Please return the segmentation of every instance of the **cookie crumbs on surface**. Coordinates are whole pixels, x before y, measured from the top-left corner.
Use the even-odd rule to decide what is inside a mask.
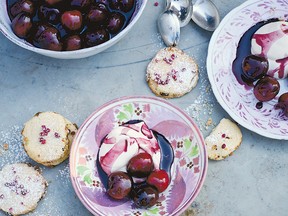
[[[8,143],[4,143],[3,146],[3,148],[5,151],[9,150],[9,144]]]
[[[212,118],[209,118],[206,123],[206,126],[210,126],[213,122]]]

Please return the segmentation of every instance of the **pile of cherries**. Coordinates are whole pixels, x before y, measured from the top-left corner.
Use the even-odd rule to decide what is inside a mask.
[[[268,62],[266,58],[254,55],[250,55],[245,57],[242,64],[243,75],[242,78],[248,85],[253,85],[254,82],[257,81],[254,87],[253,92],[255,96],[259,101],[256,105],[257,108],[260,109],[262,108],[264,102],[274,99],[280,90],[280,85],[277,79],[273,77],[267,75],[268,67],[269,67]],[[277,109],[282,109],[284,114],[284,115],[288,117],[288,92],[283,94],[279,97],[278,102],[275,107]]]
[[[130,197],[134,202],[137,207],[150,207],[156,204],[160,193],[167,189],[170,182],[169,174],[164,170],[158,169],[154,169],[153,161],[151,155],[147,153],[140,153],[129,160],[127,167],[127,172],[119,171],[112,173],[108,176],[108,187],[107,191],[108,195],[117,200],[122,199],[126,197]],[[138,181],[136,182],[132,179],[137,179]]]
[[[49,0],[8,0],[8,13],[12,23],[12,30],[18,37],[24,39],[35,46],[40,48],[57,51],[70,51],[95,46],[104,43],[119,33],[128,23],[135,9],[135,0]]]

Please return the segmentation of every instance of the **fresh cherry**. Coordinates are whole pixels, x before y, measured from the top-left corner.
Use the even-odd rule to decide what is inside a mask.
[[[77,50],[82,48],[82,44],[81,39],[79,35],[71,35],[64,39],[63,46],[64,46],[64,50],[69,51]]]
[[[98,45],[103,43],[109,40],[109,34],[107,30],[103,29],[94,29],[96,30],[86,31],[84,34],[84,42],[86,47],[90,47]]]
[[[135,0],[110,0],[109,3],[111,4],[109,4],[112,9],[117,10],[121,10],[123,12],[129,12],[133,7],[135,2],[133,1]]]
[[[19,0],[13,4],[10,8],[10,13],[12,17],[14,17],[23,12],[27,13],[28,14],[33,15],[35,11],[35,9],[33,1],[27,0]]]
[[[15,34],[16,35],[20,38],[24,38],[24,39],[28,37],[29,35],[30,29],[31,29],[33,25],[32,20],[29,14],[23,13],[19,13],[12,21],[12,29]]]
[[[108,187],[107,191],[109,196],[117,200],[122,199],[127,196],[130,192],[132,187],[132,180],[130,176],[127,173],[120,171],[112,173],[111,173],[108,178]]]
[[[107,28],[110,33],[115,34],[120,32],[120,31],[123,27],[125,23],[125,17],[120,13],[116,13],[116,12],[111,14],[109,19]]]
[[[259,79],[254,87],[254,91],[253,91],[255,96],[258,100],[263,102],[271,100],[278,94],[280,89],[280,85],[276,78],[268,76],[266,76],[260,79]]]
[[[51,27],[53,26],[45,23],[39,22],[38,22],[33,24],[33,28],[31,30],[31,34],[33,38],[33,39],[38,40],[38,36],[39,38],[40,36],[44,31],[50,27]]]
[[[154,170],[156,171],[151,172],[147,179],[147,184],[151,185],[155,187],[156,187],[159,192],[163,192],[168,186],[170,181],[168,173],[164,170]]]
[[[139,154],[131,158],[129,162],[128,161],[127,170],[128,174],[134,177],[136,177],[141,178],[146,177],[153,171],[154,167],[153,161],[151,155],[147,153],[139,153]]]
[[[134,202],[136,206],[144,208],[149,207],[150,207],[156,204],[156,203],[159,198],[159,193],[155,187],[148,185],[141,185],[143,186],[133,188],[130,195]]]
[[[56,24],[60,22],[60,11],[56,8],[51,8],[44,5],[42,5],[39,7],[38,14],[39,18],[48,22],[52,24]]]
[[[100,3],[99,3],[89,9],[87,16],[87,21],[89,26],[95,26],[106,25],[109,16],[109,12],[107,8],[104,4]]]
[[[253,82],[262,77],[267,73],[268,69],[268,61],[266,58],[258,56],[252,55],[246,56],[242,63],[242,67],[244,74],[243,73],[244,79],[245,79],[249,82]]]
[[[66,11],[62,14],[61,18],[61,22],[64,28],[66,28],[68,30],[73,31],[80,30],[82,26],[82,15],[80,11],[76,10],[71,10],[73,11]]]
[[[275,107],[277,109],[281,109],[283,110],[283,114],[287,117],[288,117],[288,92],[284,93],[279,97],[278,102]]]
[[[51,26],[52,27],[43,26],[39,26],[38,31],[36,31],[36,33],[33,39],[33,45],[40,48],[57,51],[61,51],[62,49],[62,44],[60,40],[60,36],[59,31],[55,28]]]

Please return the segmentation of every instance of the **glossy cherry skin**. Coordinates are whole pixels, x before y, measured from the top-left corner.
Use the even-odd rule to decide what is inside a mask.
[[[249,55],[244,59],[242,63],[242,67],[244,74],[243,73],[244,78],[248,80],[249,82],[253,82],[262,77],[267,73],[269,65],[267,59],[263,57],[253,55]]]
[[[86,47],[90,47],[98,45],[103,43],[109,40],[109,33],[104,29],[94,29],[96,30],[87,31],[85,32],[83,37],[84,43]]]
[[[41,5],[38,10],[38,16],[41,20],[46,21],[50,23],[55,25],[60,22],[60,13],[59,9],[55,8],[51,8],[44,5]]]
[[[258,100],[262,102],[269,101],[276,97],[277,93],[278,94],[280,89],[280,85],[278,81],[274,77],[266,76],[257,81],[256,85],[254,87],[253,93]]]
[[[94,0],[96,4],[97,3],[102,3],[108,6],[109,4],[109,0]]]
[[[130,192],[131,191],[133,182],[131,178],[128,174],[124,172],[119,171],[117,172],[111,173],[108,178],[108,187],[107,192],[109,196],[117,200],[122,199],[127,196]]]
[[[151,185],[155,187],[156,187],[159,192],[163,192],[169,185],[170,181],[168,173],[164,170],[155,170],[148,176],[147,180],[147,184]]]
[[[145,184],[138,187],[134,187],[131,192],[130,195],[130,196],[134,202],[137,207],[144,208],[153,207],[151,206],[155,205],[159,198],[159,193],[156,188],[152,187],[154,186],[146,185]]]
[[[10,13],[12,17],[14,17],[23,12],[27,13],[28,14],[33,15],[35,11],[35,9],[33,1],[27,0],[22,0],[15,2],[10,8]]]
[[[44,31],[50,27],[53,27],[50,25],[45,23],[39,22],[33,24],[33,28],[31,30],[31,34],[34,40],[35,39],[37,40],[38,38],[43,32]]]
[[[139,154],[131,158],[127,166],[127,171],[130,176],[141,178],[146,177],[153,171],[154,167],[153,161],[151,155],[147,153],[139,153]]]
[[[82,48],[82,44],[81,39],[79,35],[71,35],[64,39],[63,46],[64,46],[64,50],[69,51],[77,50]]]
[[[67,0],[45,0],[45,2],[49,5],[53,6],[61,3],[63,3]]]
[[[29,35],[31,29],[33,25],[32,21],[31,16],[25,13],[19,13],[12,21],[12,29],[15,34],[16,35],[20,38],[26,39]]]
[[[281,109],[283,110],[283,114],[287,117],[288,117],[288,92],[287,92],[285,93],[284,93],[279,97],[278,102],[275,107],[277,108],[275,109]]]
[[[68,30],[73,31],[80,30],[82,26],[82,15],[80,11],[76,10],[71,10],[73,11],[66,11],[62,14],[61,18],[61,22],[64,28]]]
[[[46,26],[45,27],[44,25],[39,27],[33,39],[33,45],[40,48],[45,49],[56,51],[61,51],[62,49],[62,43],[61,43],[59,31],[55,28],[54,27]]]
[[[110,33],[115,34],[120,32],[123,27],[125,23],[125,17],[120,13],[112,13],[109,18],[107,28]]]
[[[99,3],[92,7],[91,7],[87,14],[87,24],[92,27],[96,25],[97,26],[106,25],[108,19],[110,14],[107,8],[104,4],[100,3]]]
[[[72,0],[71,3],[72,8],[75,8],[82,11],[86,11],[90,6],[92,6],[93,1],[91,0]]]
[[[133,0],[110,0],[109,2],[109,6],[113,9],[115,10],[119,10],[123,12],[129,12],[133,8],[135,1]]]

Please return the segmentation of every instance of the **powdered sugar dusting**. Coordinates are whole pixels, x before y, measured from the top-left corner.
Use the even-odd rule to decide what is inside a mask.
[[[70,176],[70,172],[68,160],[67,162],[63,162],[65,163],[64,166],[61,167],[58,171],[56,176],[56,180],[61,182],[63,185],[68,186],[70,187],[71,185]]]
[[[189,56],[180,50],[179,49],[170,47],[171,48],[165,48],[160,50],[152,60],[149,64],[147,68],[147,80],[150,81],[152,80],[157,83],[157,90],[164,93],[176,95],[180,96],[188,92],[196,85],[198,78],[198,67],[196,62]]]
[[[198,89],[199,93],[195,99],[192,104],[191,104],[183,110],[187,113],[187,114],[193,118],[193,119],[197,124],[199,128],[204,135],[207,135],[209,130],[210,129],[216,127],[215,122],[216,122],[212,117],[214,110],[215,106],[214,97],[209,80],[208,79],[205,67],[200,67],[199,70],[199,74],[200,78],[197,87],[197,91]],[[199,65],[204,65],[206,64],[202,63]]]
[[[0,170],[4,165],[9,164],[21,162],[32,162],[30,158],[27,155],[22,145],[22,136],[21,134],[22,126],[15,125],[2,131],[0,131],[0,152],[1,150],[0,159]],[[7,144],[9,149],[5,150],[4,149],[4,145]]]
[[[26,164],[20,163],[15,164],[9,164],[5,166],[0,173],[0,193],[2,198],[0,200],[0,208],[9,213],[19,215],[27,212],[33,210],[41,198],[45,193],[47,184],[46,180],[39,174],[39,172],[32,167]]]
[[[15,125],[10,127],[6,128],[0,132],[0,171],[6,164],[25,163],[30,163],[33,165],[39,165],[42,171],[42,174],[46,179],[49,183],[47,193],[43,199],[39,203],[36,209],[27,215],[39,216],[43,215],[48,216],[61,216],[67,214],[66,210],[59,205],[59,199],[54,199],[57,197],[64,196],[60,200],[65,197],[66,202],[70,202],[75,206],[79,205],[80,202],[76,198],[70,179],[69,160],[64,161],[63,163],[53,168],[45,167],[38,164],[28,157],[22,145],[22,136],[21,132],[24,126]],[[83,207],[80,204],[79,209],[83,211]],[[0,209],[0,215],[4,214]],[[8,148],[3,148],[8,144]],[[21,208],[21,203],[17,207]],[[71,196],[67,194],[73,194]],[[1,193],[0,198],[1,200]]]

